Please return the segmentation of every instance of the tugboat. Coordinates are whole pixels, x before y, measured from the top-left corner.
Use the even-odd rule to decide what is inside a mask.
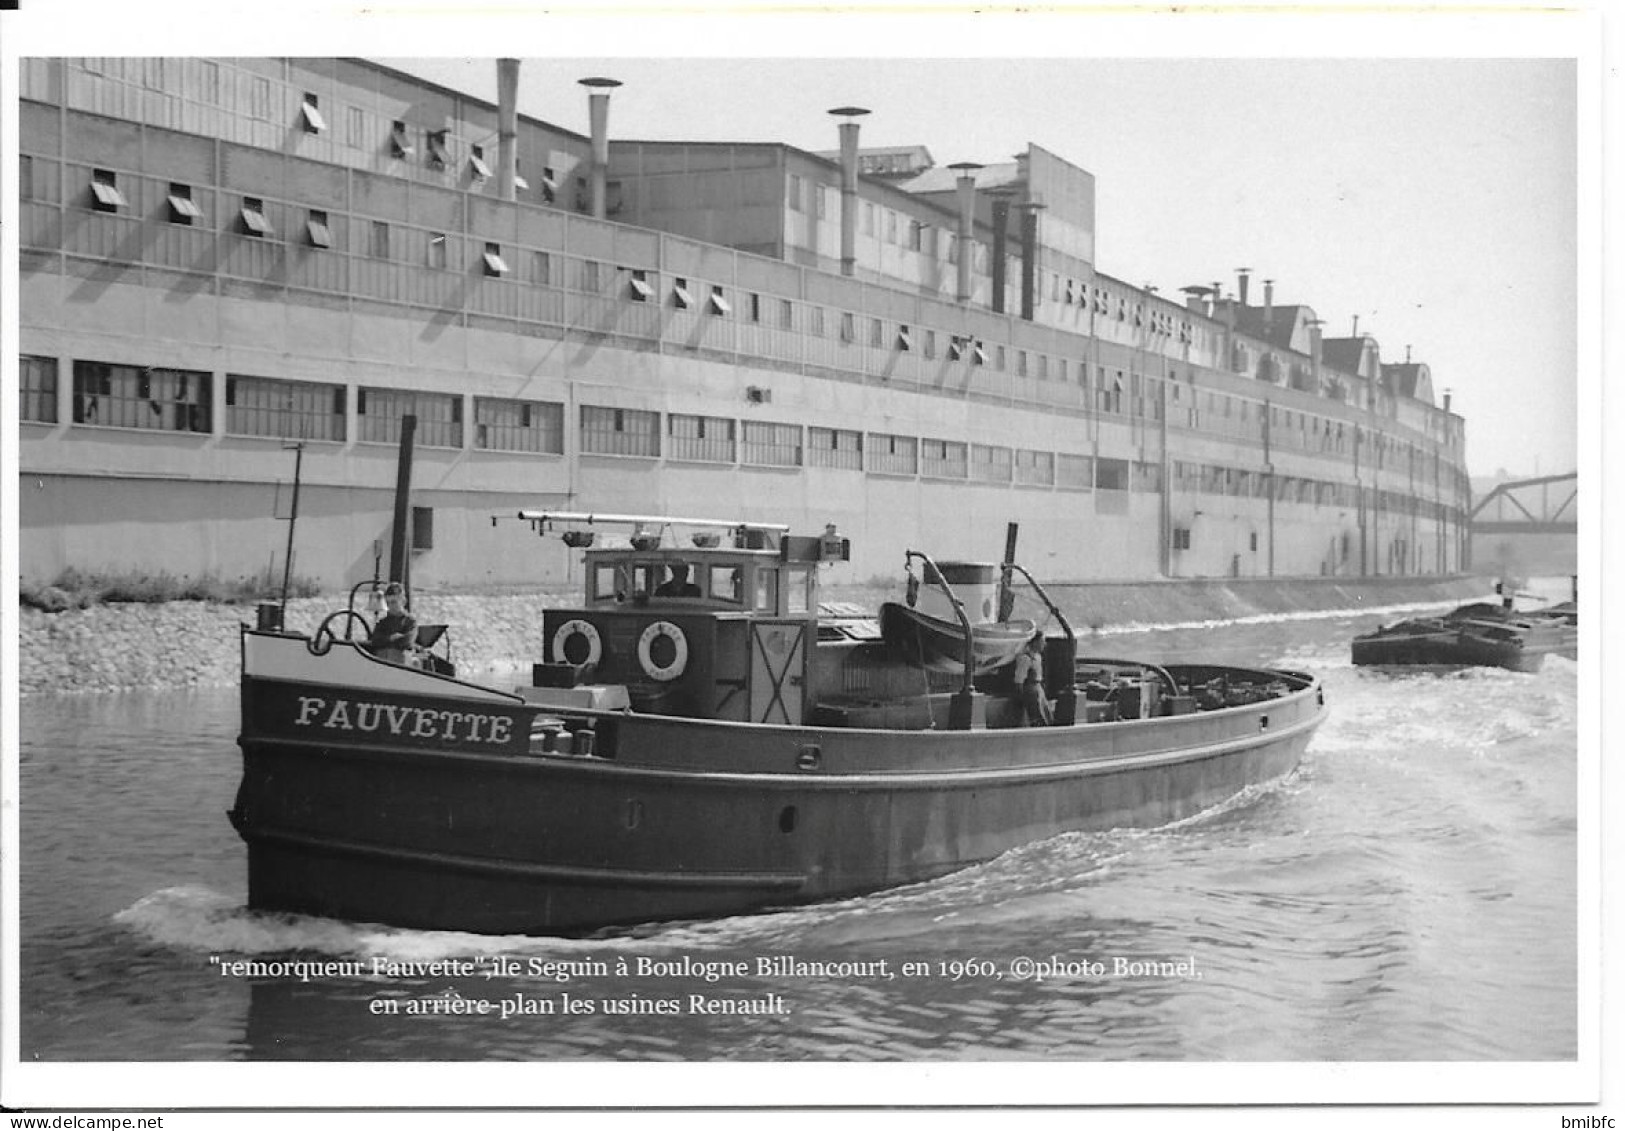
[[[1490,666],[1528,673],[1539,672],[1548,653],[1576,659],[1578,646],[1577,601],[1522,612],[1514,609],[1515,588],[1499,582],[1495,588],[1499,602],[1476,602],[1463,605],[1442,616],[1410,618],[1354,638],[1351,661],[1358,666],[1390,666],[1451,668]]]
[[[519,518],[585,552],[585,591],[580,607],[544,612],[545,649],[524,687],[493,687],[459,678],[449,664],[390,664],[348,637],[361,615],[341,608],[312,633],[242,626],[242,781],[230,819],[248,846],[249,907],[419,928],[495,933],[572,934],[655,920],[717,916],[863,893],[938,877],[1059,832],[1171,823],[1294,769],[1327,708],[1315,677],[1288,671],[1079,658],[1068,620],[1019,564],[939,563],[913,549],[904,558],[911,584],[900,606],[958,628],[921,648],[923,620],[820,603],[819,567],[849,558],[850,546],[832,527],[813,537],[754,522],[526,511]],[[1053,630],[1041,635],[1008,610],[1016,586]],[[1032,700],[1042,699],[1048,725],[1028,726]],[[599,528],[625,526],[632,535],[598,540]],[[944,642],[957,643],[958,664],[944,664]]]

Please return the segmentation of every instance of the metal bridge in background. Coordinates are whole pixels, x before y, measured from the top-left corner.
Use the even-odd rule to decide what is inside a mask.
[[[1577,535],[1577,472],[1500,483],[1477,503],[1469,515],[1473,536],[1511,534],[1558,534]]]

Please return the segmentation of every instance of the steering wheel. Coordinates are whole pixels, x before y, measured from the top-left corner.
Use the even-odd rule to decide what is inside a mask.
[[[344,619],[344,640],[351,640],[355,621],[359,622],[365,632],[370,634],[371,627],[364,616],[353,609],[346,608],[336,611],[325,618],[314,633],[308,645],[309,651],[315,655],[325,655],[337,638],[333,626],[335,621]]]

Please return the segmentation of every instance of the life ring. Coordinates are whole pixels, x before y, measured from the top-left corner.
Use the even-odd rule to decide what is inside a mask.
[[[557,662],[570,663],[596,664],[601,658],[603,653],[601,637],[592,623],[579,619],[572,619],[560,625],[553,638],[553,651]],[[567,652],[577,636],[584,638],[587,644],[587,654],[584,660],[573,660]]]
[[[679,627],[667,621],[657,621],[648,625],[640,636],[637,653],[640,665],[645,674],[656,681],[668,682],[681,676],[686,669],[688,658],[688,646],[685,635]],[[670,641],[673,651],[671,659],[663,665],[654,658],[653,652],[656,640],[663,637]]]

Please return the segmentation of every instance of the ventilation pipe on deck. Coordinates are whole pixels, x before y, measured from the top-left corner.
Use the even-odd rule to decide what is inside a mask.
[[[958,172],[957,187],[959,211],[956,237],[957,257],[956,296],[960,303],[968,302],[972,296],[972,280],[975,204],[975,172],[982,168],[980,164],[969,162],[959,162],[949,167]]]
[[[867,109],[848,106],[833,109],[828,112],[839,119],[841,193],[841,271],[844,276],[855,275],[856,254],[855,250],[858,204],[858,150],[859,118],[870,113]]]
[[[498,198],[507,201],[516,200],[515,184],[517,148],[517,92],[519,72],[519,59],[502,58],[497,60],[498,72]]]
[[[589,89],[589,111],[591,146],[590,213],[596,219],[606,219],[607,169],[609,157],[607,130],[609,96],[612,90],[622,84],[617,80],[599,77],[589,77],[578,81]]]

